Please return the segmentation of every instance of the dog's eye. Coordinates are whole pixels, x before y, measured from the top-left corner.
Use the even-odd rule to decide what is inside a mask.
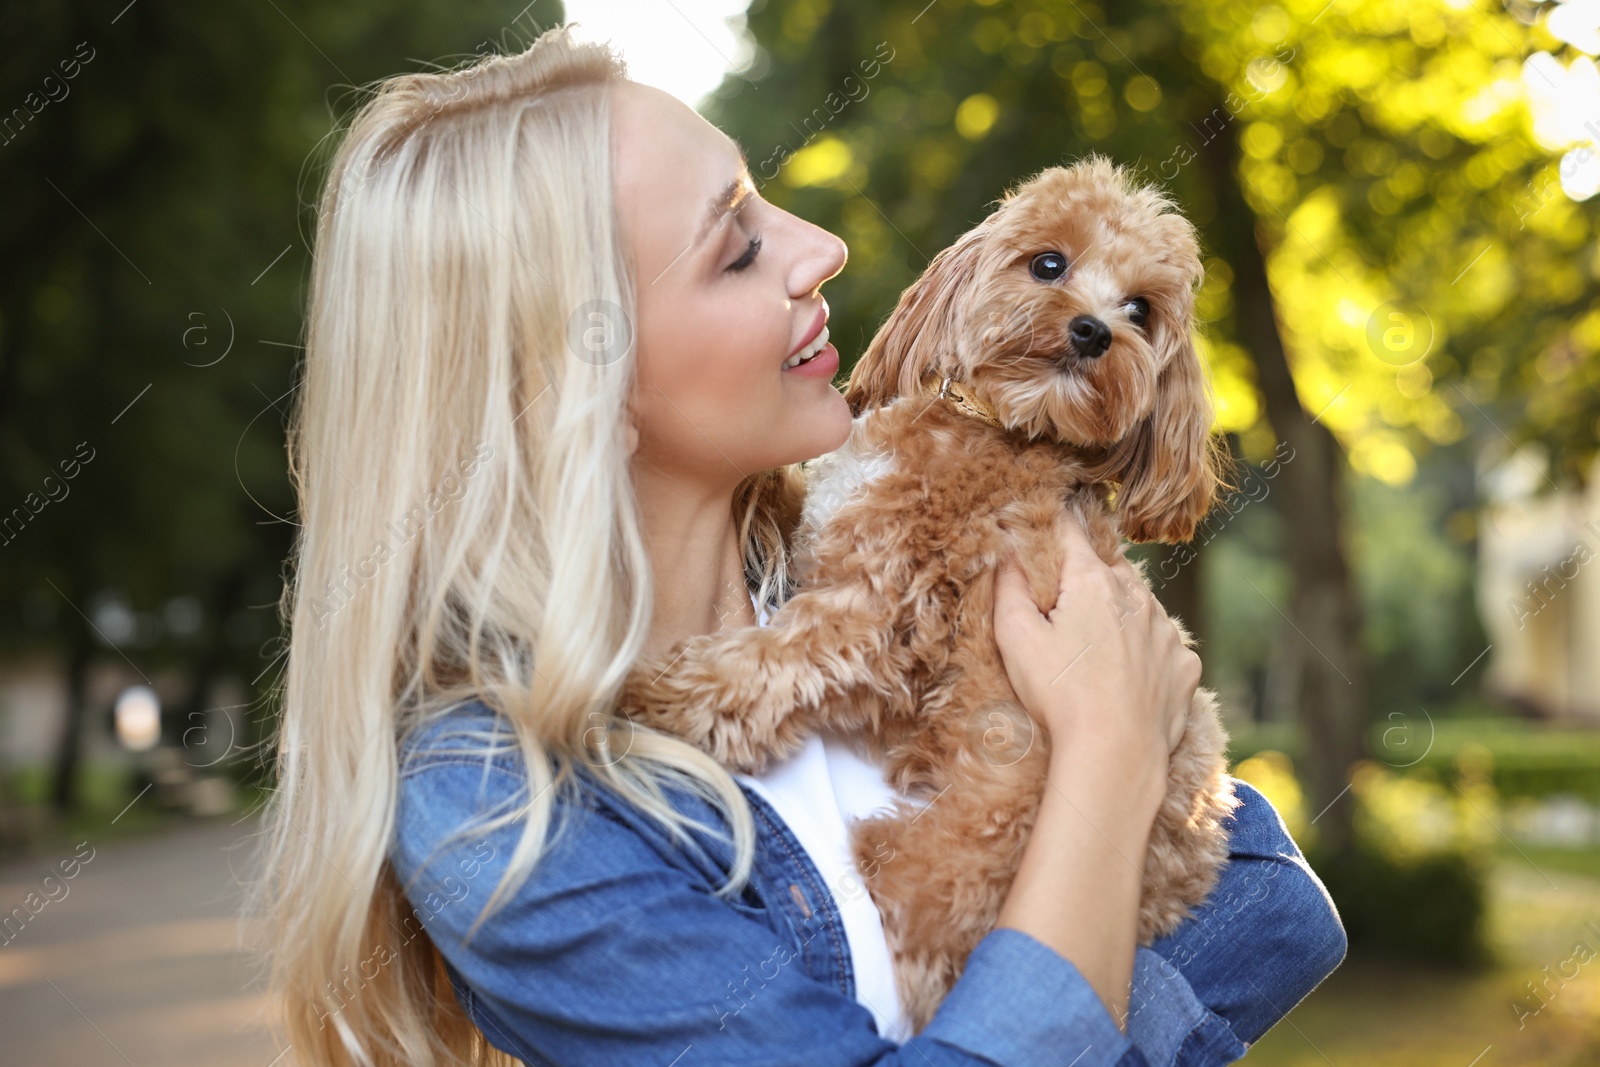
[[[1148,319],[1150,310],[1148,301],[1141,297],[1134,297],[1126,301],[1123,307],[1128,316],[1130,322],[1136,326],[1143,326]]]
[[[1058,279],[1066,272],[1068,265],[1067,257],[1058,252],[1045,252],[1034,256],[1030,264],[1030,270],[1033,276],[1044,281],[1052,281]]]

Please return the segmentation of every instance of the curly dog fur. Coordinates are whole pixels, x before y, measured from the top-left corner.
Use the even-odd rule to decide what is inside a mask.
[[[1202,272],[1195,232],[1168,199],[1099,156],[1069,167],[1048,168],[1007,193],[988,217],[940,253],[905,292],[852,373],[845,394],[856,420],[846,445],[809,466],[804,510],[793,540],[798,591],[763,626],[699,635],[637,665],[622,693],[622,709],[637,722],[684,736],[730,767],[753,773],[792,753],[815,730],[858,732],[904,800],[851,829],[856,861],[882,914],[903,1002],[918,1031],[930,1019],[978,941],[992,929],[1019,862],[1046,780],[1048,745],[1010,687],[991,629],[996,565],[1013,552],[1042,611],[1055,603],[1061,559],[1058,524],[1081,521],[1102,560],[1115,561],[1123,541],[1187,541],[1214,499],[1224,458],[1210,432],[1212,408],[1192,339],[1193,292]],[[1170,788],[1149,836],[1138,932],[1144,945],[1173,928],[1213,887],[1229,849],[1221,821],[1235,808],[1214,692],[1195,693],[1185,734],[1170,760]]]

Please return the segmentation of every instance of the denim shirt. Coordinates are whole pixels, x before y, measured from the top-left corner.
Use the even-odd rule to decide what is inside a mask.
[[[390,858],[420,928],[440,951],[460,1005],[491,1044],[531,1065],[825,1067],[1071,1064],[1075,1067],[1196,1067],[1233,1062],[1336,967],[1346,952],[1345,934],[1332,901],[1263,795],[1236,779],[1243,803],[1227,824],[1232,852],[1215,892],[1173,933],[1137,951],[1125,1034],[1072,961],[1021,930],[997,926],[978,943],[932,1021],[903,1045],[879,1035],[870,1011],[856,1000],[850,954],[836,904],[808,854],[765,799],[741,782],[757,831],[753,872],[744,891],[721,900],[712,894],[732,867],[731,845],[699,831],[681,841],[605,787],[586,765],[573,764],[579,788],[553,793],[552,840],[533,873],[507,904],[466,936],[505,870],[521,830],[517,822],[489,832],[461,828],[527,802],[528,790],[509,725],[479,703],[468,703],[411,731],[402,744],[398,807]],[[679,812],[726,831],[717,810],[687,789],[668,786],[665,796]]]

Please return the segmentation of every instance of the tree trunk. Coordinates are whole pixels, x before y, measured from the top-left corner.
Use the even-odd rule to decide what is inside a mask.
[[[74,638],[69,653],[66,673],[67,687],[67,709],[56,753],[51,794],[52,805],[57,813],[65,815],[76,809],[78,802],[78,772],[81,760],[81,741],[84,724],[87,719],[88,675],[94,653],[93,643],[86,623],[74,628]]]
[[[1238,337],[1254,360],[1267,418],[1279,438],[1294,450],[1275,480],[1284,519],[1284,550],[1292,575],[1293,590],[1286,624],[1297,630],[1282,643],[1298,657],[1297,713],[1304,731],[1301,770],[1320,841],[1329,851],[1342,851],[1350,844],[1352,805],[1345,793],[1350,765],[1365,754],[1366,713],[1360,643],[1360,607],[1341,540],[1341,480],[1345,470],[1342,451],[1333,435],[1301,405],[1282,343],[1254,213],[1246,201],[1234,169],[1238,158],[1234,120],[1227,123],[1199,153],[1217,205],[1217,216],[1206,237],[1235,271],[1233,291]],[[1238,595],[1258,595],[1247,588]]]
[[[212,736],[207,704],[212,686],[226,665],[230,651],[223,621],[242,600],[249,575],[242,567],[227,572],[215,581],[205,604],[207,614],[202,630],[202,642],[192,657],[193,666],[188,695],[172,713],[163,715],[163,739],[183,751],[183,759],[192,766],[217,769],[218,773],[233,760],[225,760],[237,750],[244,751],[242,740],[231,735]]]
[[[1191,545],[1166,545],[1147,571],[1156,590],[1158,599],[1168,614],[1180,619],[1196,640],[1198,653],[1205,659],[1204,639],[1205,635],[1201,574],[1204,558],[1203,546]]]

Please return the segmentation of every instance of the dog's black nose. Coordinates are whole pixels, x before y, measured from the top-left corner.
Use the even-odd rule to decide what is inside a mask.
[[[1109,346],[1112,340],[1112,332],[1100,319],[1088,315],[1080,315],[1069,322],[1069,334],[1072,346],[1077,355],[1086,358],[1095,358],[1101,355]]]

